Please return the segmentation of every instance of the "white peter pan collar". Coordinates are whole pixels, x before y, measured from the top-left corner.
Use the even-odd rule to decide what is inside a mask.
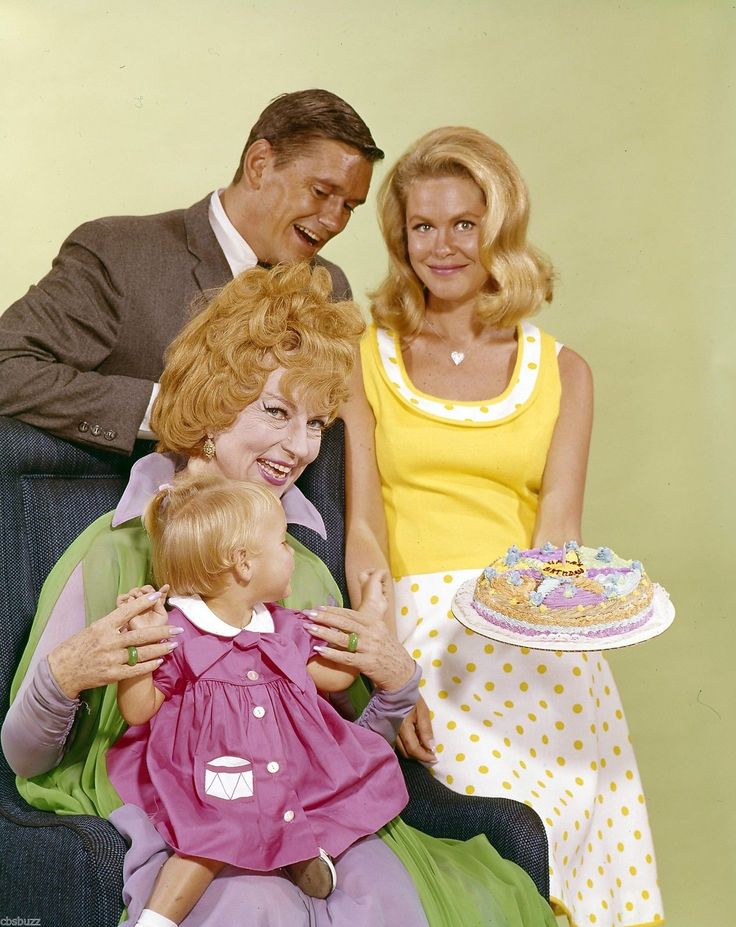
[[[263,603],[258,603],[254,606],[251,621],[245,628],[236,628],[226,623],[216,615],[198,595],[192,596],[173,596],[168,599],[169,603],[183,612],[186,617],[194,626],[203,631],[223,637],[235,637],[244,630],[260,633],[274,633],[275,627],[271,614]]]

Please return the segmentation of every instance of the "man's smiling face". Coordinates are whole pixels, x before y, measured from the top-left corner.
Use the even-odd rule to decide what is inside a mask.
[[[260,260],[270,264],[298,260],[309,260],[332,238],[345,228],[354,209],[366,201],[372,173],[372,164],[355,148],[334,140],[315,139],[303,153],[279,168],[275,166],[276,158],[274,151],[269,151],[260,174],[258,193],[258,222],[250,225],[248,241]]]

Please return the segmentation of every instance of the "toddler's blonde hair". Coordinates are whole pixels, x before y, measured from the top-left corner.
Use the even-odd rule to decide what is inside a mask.
[[[259,527],[267,513],[281,504],[276,496],[261,484],[244,481],[233,481],[218,475],[207,475],[177,478],[175,484],[160,488],[147,505],[143,517],[143,523],[151,540],[153,576],[157,585],[170,583],[172,595],[215,595],[223,588],[223,575],[236,565],[238,551],[259,552]]]

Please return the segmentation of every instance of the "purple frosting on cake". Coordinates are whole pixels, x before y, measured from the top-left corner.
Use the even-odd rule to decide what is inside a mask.
[[[549,628],[543,629],[537,629],[524,624],[519,624],[508,618],[482,605],[475,600],[471,603],[475,611],[491,624],[504,630],[523,636],[554,641],[564,641],[574,638],[605,639],[626,634],[644,625],[653,615],[653,606],[641,614],[619,626],[611,625],[599,628],[587,628],[581,627],[555,631]]]
[[[561,585],[546,596],[543,603],[551,608],[567,608],[580,605],[583,606],[596,605],[606,600],[605,595],[596,593],[573,586],[574,592],[573,596],[569,597],[564,594],[565,586]]]

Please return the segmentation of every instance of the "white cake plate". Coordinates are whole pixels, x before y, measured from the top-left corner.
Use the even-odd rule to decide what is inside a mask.
[[[614,637],[593,639],[581,637],[563,641],[542,635],[532,638],[493,625],[484,619],[472,606],[472,601],[476,580],[471,579],[462,583],[453,598],[452,609],[455,618],[467,628],[482,636],[498,642],[536,650],[555,651],[597,651],[621,648],[644,642],[660,634],[670,626],[675,616],[675,610],[665,589],[654,583],[654,611],[652,617],[640,627]]]

